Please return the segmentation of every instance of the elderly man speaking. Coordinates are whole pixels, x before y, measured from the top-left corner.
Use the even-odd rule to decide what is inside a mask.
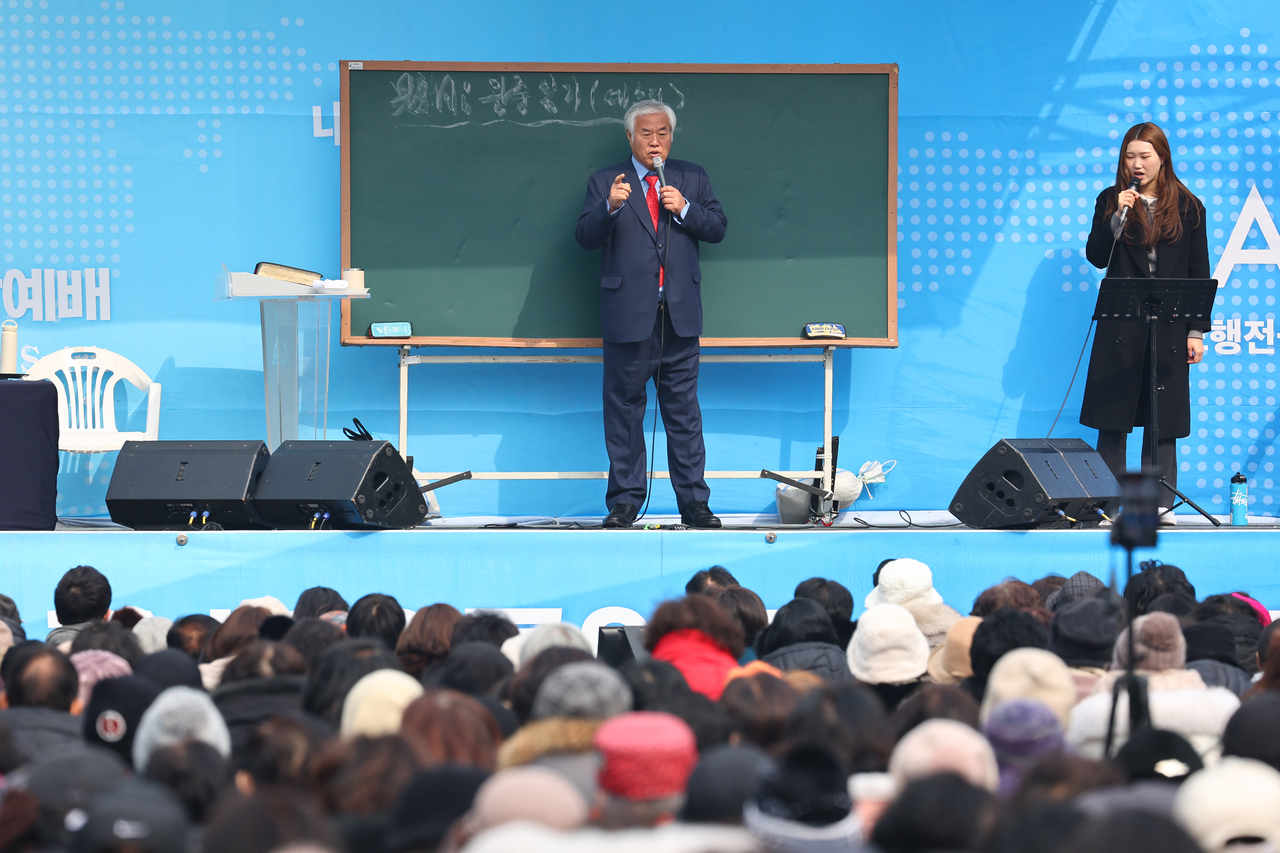
[[[603,391],[605,443],[610,462],[604,528],[631,527],[646,497],[646,447],[643,424],[647,406],[646,383],[653,377],[667,437],[669,473],[683,523],[696,528],[714,528],[722,525],[708,506],[710,491],[704,479],[705,451],[697,392],[702,316],[700,292],[699,241],[718,243],[725,237],[727,221],[704,170],[690,161],[667,161],[677,121],[673,109],[657,100],[641,100],[627,110],[624,123],[632,157],[591,175],[576,232],[578,243],[588,251],[602,248],[601,293],[604,374]]]

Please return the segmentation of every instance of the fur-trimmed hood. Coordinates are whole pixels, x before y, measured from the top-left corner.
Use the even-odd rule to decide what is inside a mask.
[[[951,625],[963,618],[960,613],[940,600],[935,601],[926,598],[910,600],[901,605],[911,613],[921,631],[928,639],[931,649],[942,644],[946,639],[946,634]]]
[[[590,752],[593,748],[593,741],[596,730],[602,722],[598,720],[553,717],[526,724],[501,746],[498,755],[498,770],[528,764],[545,756],[556,754]]]
[[[1187,739],[1209,765],[1218,759],[1221,751],[1221,737],[1229,719],[1240,706],[1240,701],[1232,692],[1224,688],[1216,687],[1196,690],[1153,691],[1148,695],[1153,727],[1176,732]],[[1096,693],[1073,707],[1066,738],[1081,756],[1094,760],[1102,760],[1112,700],[1110,693]],[[1116,715],[1116,734],[1112,750],[1118,750],[1128,739],[1128,696],[1121,695]]]

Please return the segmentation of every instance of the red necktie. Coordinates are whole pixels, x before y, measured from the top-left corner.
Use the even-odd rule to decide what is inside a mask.
[[[645,179],[649,187],[646,198],[651,217],[656,233],[658,228],[659,216],[659,206],[657,189],[656,185],[659,178],[655,175],[647,175]],[[659,287],[659,292],[662,293],[664,284],[664,271],[660,266]]]

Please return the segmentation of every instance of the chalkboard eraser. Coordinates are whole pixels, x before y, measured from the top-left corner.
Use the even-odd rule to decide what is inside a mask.
[[[832,323],[809,323],[804,326],[802,336],[807,339],[833,339],[842,340],[846,338],[845,328],[842,324]]]
[[[406,338],[412,335],[411,326],[410,322],[381,322],[379,323],[372,323],[370,327],[369,336],[373,338]]]

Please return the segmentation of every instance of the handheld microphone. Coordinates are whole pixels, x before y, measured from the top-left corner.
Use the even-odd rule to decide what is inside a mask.
[[[1140,189],[1141,181],[1139,177],[1134,177],[1131,181],[1128,189],[1136,192]],[[1122,228],[1127,218],[1130,207],[1121,208],[1119,222]]]
[[[668,184],[665,178],[664,167],[664,162],[661,156],[654,156],[652,161],[654,171],[657,173],[659,186],[664,189]]]

